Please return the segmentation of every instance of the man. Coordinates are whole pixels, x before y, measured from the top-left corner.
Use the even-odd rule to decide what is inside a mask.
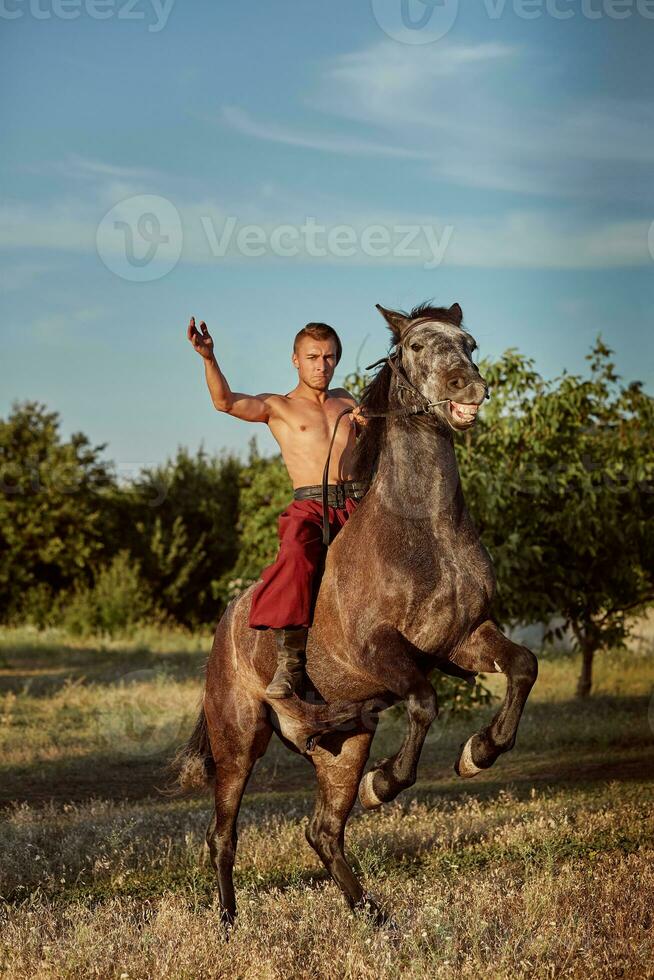
[[[262,581],[253,592],[249,621],[251,629],[274,629],[278,652],[277,670],[265,693],[272,698],[287,698],[298,689],[304,678],[304,656],[317,588],[317,574],[325,551],[322,539],[322,477],[336,418],[349,405],[353,411],[340,419],[331,454],[328,476],[330,538],[334,536],[357,507],[368,486],[352,482],[351,463],[357,432],[366,423],[353,396],[345,388],[328,389],[343,348],[335,329],[323,323],[308,323],[295,337],[291,361],[298,372],[298,385],[285,395],[263,393],[256,396],[232,392],[215,359],[213,341],[203,321],[198,332],[193,316],[186,333],[195,350],[203,357],[207,384],[215,408],[241,420],[266,423],[279,446],[294,489],[294,499],[280,516],[278,530],[280,546],[276,561],[261,573]]]

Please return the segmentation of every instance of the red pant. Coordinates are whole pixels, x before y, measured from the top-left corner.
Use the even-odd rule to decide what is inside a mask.
[[[318,590],[319,578],[326,549],[322,541],[322,500],[292,500],[278,518],[278,530],[280,545],[276,561],[261,572],[262,581],[253,592],[248,625],[254,629],[311,627],[313,610]],[[329,507],[330,542],[357,507],[359,502],[347,497],[344,508]]]

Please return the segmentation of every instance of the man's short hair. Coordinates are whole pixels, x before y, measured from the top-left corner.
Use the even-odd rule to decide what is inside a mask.
[[[316,340],[326,340],[331,338],[335,341],[337,358],[335,363],[339,363],[342,353],[342,345],[337,333],[332,327],[325,323],[313,322],[308,324],[298,332],[295,338],[293,346],[293,352],[297,353],[298,344],[303,337],[309,337]]]

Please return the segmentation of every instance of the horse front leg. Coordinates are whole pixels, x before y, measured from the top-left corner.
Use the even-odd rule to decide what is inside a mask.
[[[419,670],[411,655],[411,646],[395,628],[386,628],[374,634],[359,661],[367,673],[375,677],[383,687],[384,693],[390,692],[406,703],[408,726],[404,740],[397,754],[380,762],[362,778],[359,789],[359,800],[365,809],[372,809],[392,800],[402,791],[415,783],[420,755],[427,733],[438,712],[436,694],[430,682]]]
[[[491,620],[487,620],[474,631],[468,640],[457,652],[454,658],[456,664],[472,672],[502,672],[507,678],[506,694],[502,705],[487,727],[470,737],[462,747],[455,765],[456,773],[465,778],[471,777],[490,767],[502,753],[509,751],[514,746],[518,727],[525,704],[538,673],[537,659],[529,649],[508,639]]]

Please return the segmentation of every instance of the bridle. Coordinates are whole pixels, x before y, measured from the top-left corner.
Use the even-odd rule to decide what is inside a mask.
[[[427,322],[434,322],[432,317],[423,317],[413,321],[409,327],[405,330],[401,340],[396,343],[394,352],[365,367],[366,371],[386,361],[397,379],[396,387],[405,389],[418,397],[423,404],[418,407],[393,409],[383,412],[363,413],[364,418],[379,418],[402,417],[421,414],[430,414],[433,407],[449,402],[451,399],[442,399],[431,403],[427,398],[406,376],[394,362],[400,358],[403,345],[409,332],[415,327]],[[323,535],[323,544],[328,546],[330,537],[328,510],[328,475],[331,453],[338,425],[343,415],[351,413],[354,408],[346,408],[340,412],[336,419],[330,443],[322,479],[322,495],[323,517],[322,521]]]

